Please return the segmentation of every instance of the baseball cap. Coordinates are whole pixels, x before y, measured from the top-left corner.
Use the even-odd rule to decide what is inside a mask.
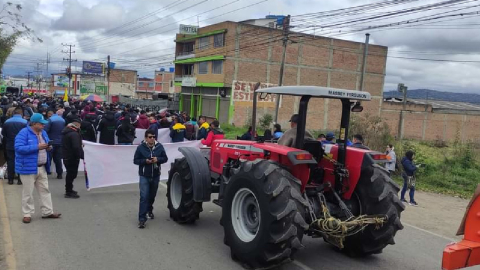
[[[30,118],[30,122],[33,123],[39,123],[44,124],[44,125],[48,123],[48,121],[44,120],[43,115],[39,113],[34,113]]]
[[[299,115],[298,114],[294,114],[293,116],[292,114],[291,120],[290,118],[289,122],[298,123],[299,117]]]
[[[326,138],[328,139],[335,138],[335,134],[333,132],[329,132],[326,134]]]

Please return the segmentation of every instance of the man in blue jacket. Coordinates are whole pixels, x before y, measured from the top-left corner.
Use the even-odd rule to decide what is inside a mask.
[[[48,178],[47,174],[50,170],[50,162],[49,153],[53,148],[48,144],[49,138],[47,134],[43,129],[48,122],[44,120],[43,116],[38,113],[34,113],[30,118],[30,125],[22,129],[15,138],[15,153],[16,157],[15,166],[15,171],[21,175],[23,183],[22,201],[23,223],[30,223],[32,215],[34,214],[34,206],[33,191],[35,186],[40,196],[42,214],[42,218],[58,218],[62,215],[59,213],[54,213],[52,205],[51,194],[48,187]]]
[[[7,156],[8,183],[8,184],[12,185],[14,183],[15,169],[15,138],[20,131],[27,126],[27,120],[23,119],[23,110],[21,107],[17,107],[14,111],[14,115],[4,123],[2,130],[2,134],[5,144]],[[19,178],[18,183],[20,186],[22,183],[20,179]]]
[[[411,177],[415,177],[415,174],[416,170],[421,166],[419,165],[415,165],[413,159],[414,161],[414,152],[409,150],[410,151],[407,151],[401,162],[402,165],[404,169],[404,172],[402,173],[402,177],[404,180],[404,184],[401,193],[401,201],[405,203],[408,203],[405,199],[405,194],[408,188],[410,190],[409,194],[410,200],[409,204],[412,206],[418,206],[417,202],[414,199],[415,187],[415,183],[413,183],[409,188],[408,183],[408,178]]]
[[[55,114],[48,120],[48,124],[46,124],[45,129],[49,137],[52,141],[53,151],[52,149],[51,155],[55,164],[56,171],[57,175],[57,179],[63,179],[62,152],[62,136],[63,138],[62,132],[66,125],[66,121],[62,117],[57,114]]]
[[[137,148],[134,157],[134,164],[139,165],[140,187],[140,199],[138,220],[139,218],[138,228],[143,229],[147,220],[147,217],[154,220],[153,205],[157,192],[160,179],[160,165],[167,162],[168,158],[162,144],[156,141],[156,136],[153,130],[148,129],[145,133],[145,139]]]

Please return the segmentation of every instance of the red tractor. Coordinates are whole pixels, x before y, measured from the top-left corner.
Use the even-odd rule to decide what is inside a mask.
[[[385,154],[346,146],[351,111],[355,112],[362,111],[361,101],[371,99],[370,94],[366,92],[306,86],[262,88],[254,92],[254,123],[258,92],[261,98],[268,94],[300,96],[299,117],[296,134],[295,148],[260,141],[216,140],[210,149],[180,148],[184,158],[175,160],[169,173],[167,197],[170,215],[177,223],[194,223],[202,210],[202,203],[210,201],[212,193],[218,193],[218,198],[212,201],[222,207],[222,217],[220,222],[224,229],[224,241],[231,249],[232,258],[252,268],[262,268],[271,267],[291,260],[296,252],[301,249],[303,236],[320,237],[352,256],[363,256],[380,253],[388,244],[394,244],[394,235],[403,228],[399,218],[404,206],[398,197],[399,188],[380,164],[388,161]],[[340,135],[337,144],[322,146],[320,142],[305,139],[305,134],[308,102],[313,97],[340,99],[342,108]]]

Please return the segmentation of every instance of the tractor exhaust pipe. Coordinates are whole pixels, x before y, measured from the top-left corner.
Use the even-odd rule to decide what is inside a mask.
[[[255,84],[253,91],[253,101],[252,120],[252,141],[254,141],[257,139],[255,138],[256,132],[256,123],[257,105],[257,98],[258,98],[256,90],[257,91],[262,83],[259,82]]]

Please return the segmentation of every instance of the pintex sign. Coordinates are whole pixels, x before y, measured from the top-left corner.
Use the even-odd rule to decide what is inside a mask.
[[[233,100],[236,101],[253,101],[253,92],[256,82],[234,81],[233,80],[232,86],[233,96]],[[276,95],[269,95],[264,99],[260,99],[258,94],[258,101],[261,102],[275,102],[276,100]],[[276,84],[265,83],[261,83],[259,89],[277,86]]]

